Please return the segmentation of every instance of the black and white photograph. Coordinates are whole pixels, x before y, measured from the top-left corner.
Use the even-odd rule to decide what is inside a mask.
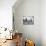
[[[34,16],[23,16],[23,24],[26,25],[33,25],[34,23]]]

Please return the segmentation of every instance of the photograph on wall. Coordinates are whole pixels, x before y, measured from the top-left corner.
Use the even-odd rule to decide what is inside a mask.
[[[34,16],[23,16],[23,24],[26,25],[33,25],[34,23]]]

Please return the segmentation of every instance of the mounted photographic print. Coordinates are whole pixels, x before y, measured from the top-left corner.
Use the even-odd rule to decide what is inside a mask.
[[[23,24],[26,25],[33,25],[34,23],[34,16],[23,16]]]

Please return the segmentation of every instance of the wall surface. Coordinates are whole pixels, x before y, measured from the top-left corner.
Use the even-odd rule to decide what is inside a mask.
[[[6,28],[12,29],[12,7],[16,1],[17,0],[0,0],[0,27],[8,27]]]
[[[46,0],[42,0],[41,3],[41,36],[42,46],[46,46]]]
[[[14,15],[15,15],[15,29],[18,30],[19,32],[23,32],[24,35],[24,37],[31,38],[31,39],[34,39],[36,41],[37,45],[39,45],[40,41],[39,41],[41,39],[41,43],[43,44],[41,46],[46,46],[46,0],[41,0],[41,2],[40,2],[40,0],[30,0],[27,2],[27,1],[24,1],[24,2],[22,1],[22,3],[20,3],[21,5],[18,5],[18,3],[15,3],[14,7],[13,7]],[[23,16],[34,16],[34,22],[35,22],[34,25],[23,25],[23,20],[22,19],[23,19]],[[22,0],[19,0],[18,2]],[[41,3],[41,6],[40,6],[40,3]],[[27,34],[28,34],[28,37]],[[41,34],[41,37],[40,37]],[[40,11],[42,11],[40,12]],[[40,22],[40,21],[42,21]],[[29,36],[29,35],[31,35]],[[17,5],[16,4],[17,4]],[[41,26],[41,27],[40,27]],[[38,34],[38,35],[37,34]],[[30,36],[31,36],[31,37]]]
[[[21,4],[16,7],[16,5],[13,6],[15,6],[13,10],[14,12],[14,17],[15,23],[14,21],[15,26],[15,30],[18,30],[18,32],[22,32],[23,33],[23,37],[26,39],[27,37],[27,39],[31,39],[35,41],[36,46],[41,46],[41,21],[40,23],[41,19],[41,16],[40,18],[41,14],[41,0],[23,0],[22,3],[19,3]],[[23,16],[34,16],[34,25],[23,25]]]

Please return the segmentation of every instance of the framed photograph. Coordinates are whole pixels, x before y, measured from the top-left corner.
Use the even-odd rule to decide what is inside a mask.
[[[33,25],[34,23],[34,16],[23,16],[23,24],[26,25]]]

